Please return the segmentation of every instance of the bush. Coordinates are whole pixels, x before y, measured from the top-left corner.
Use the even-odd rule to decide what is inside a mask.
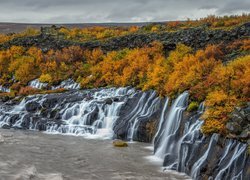
[[[39,93],[41,90],[35,88],[29,87],[31,86],[27,86],[25,87],[21,87],[18,94],[24,96],[35,94]]]
[[[20,89],[23,85],[22,84],[18,82],[19,83],[15,83],[10,87],[11,91],[18,92],[19,92]]]
[[[188,112],[192,112],[198,109],[199,105],[199,103],[195,101],[192,101],[189,105],[187,109]]]
[[[40,82],[45,83],[51,83],[52,82],[52,78],[50,74],[42,74],[39,79]]]

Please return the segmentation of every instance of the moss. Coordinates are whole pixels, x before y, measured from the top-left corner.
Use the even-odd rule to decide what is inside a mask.
[[[192,101],[189,105],[187,109],[188,112],[192,112],[198,109],[199,105],[199,103],[195,101]]]

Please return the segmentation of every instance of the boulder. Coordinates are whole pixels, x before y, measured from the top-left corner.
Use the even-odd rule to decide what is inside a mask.
[[[105,104],[111,105],[113,102],[114,101],[110,98],[106,98],[108,99],[105,99]]]
[[[240,138],[245,139],[249,139],[250,137],[250,131],[247,129],[246,129],[242,131],[240,135]]]
[[[114,140],[113,142],[113,146],[118,147],[127,147],[128,146],[127,142],[120,140],[116,139],[118,140]]]
[[[238,134],[239,133],[242,131],[242,128],[238,123],[234,122],[228,122],[226,125],[226,127],[230,132]]]
[[[3,124],[1,128],[6,129],[10,129],[12,127],[10,125],[6,124],[4,124],[4,126]]]
[[[39,103],[32,101],[34,102],[30,102],[25,105],[25,109],[29,112],[35,112],[41,108],[41,105]]]

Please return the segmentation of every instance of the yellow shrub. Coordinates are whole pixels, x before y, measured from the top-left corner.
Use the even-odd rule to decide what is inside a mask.
[[[50,74],[43,74],[39,77],[39,81],[43,83],[51,83],[52,82],[52,78]]]

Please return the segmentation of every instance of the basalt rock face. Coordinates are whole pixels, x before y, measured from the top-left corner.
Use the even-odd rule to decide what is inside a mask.
[[[122,106],[120,110],[119,117],[114,125],[114,133],[116,138],[146,142],[151,142],[156,131],[163,105],[165,100],[158,98],[156,92],[152,91],[142,93],[138,93],[133,96],[133,98],[129,98],[127,102]]]
[[[183,172],[198,180],[207,179],[223,180],[230,179],[234,179],[245,180],[249,179],[250,175],[249,166],[250,162],[250,158],[247,149],[248,145],[239,141],[235,139],[229,139],[222,136],[218,134],[214,134],[211,136],[205,136],[198,130],[194,133],[187,133],[187,131],[183,130],[183,134],[179,140],[178,140],[180,144],[179,149],[179,153],[178,160],[174,168],[178,171]],[[186,118],[183,118],[183,123],[186,129],[192,127],[199,118],[200,114],[198,113],[193,115],[186,115]],[[165,156],[164,161],[164,166],[172,165],[168,160],[168,156]]]
[[[28,47],[35,46],[40,48],[44,51],[48,51],[50,49],[61,49],[65,47],[72,46],[80,46],[84,48],[93,49],[99,47],[104,51],[108,51],[117,50],[125,48],[132,48],[145,46],[154,41],[158,41],[162,42],[166,51],[175,49],[177,43],[182,43],[192,47],[195,49],[203,48],[208,44],[228,43],[234,40],[241,38],[248,37],[250,34],[250,23],[247,23],[228,31],[226,30],[212,30],[205,27],[189,28],[191,29],[180,30],[176,32],[149,33],[141,33],[133,34],[111,38],[104,41],[93,41],[80,43],[78,42],[74,42],[52,35],[45,33],[32,37],[16,38],[10,41],[0,45],[0,49],[5,49],[10,47],[13,45]]]

